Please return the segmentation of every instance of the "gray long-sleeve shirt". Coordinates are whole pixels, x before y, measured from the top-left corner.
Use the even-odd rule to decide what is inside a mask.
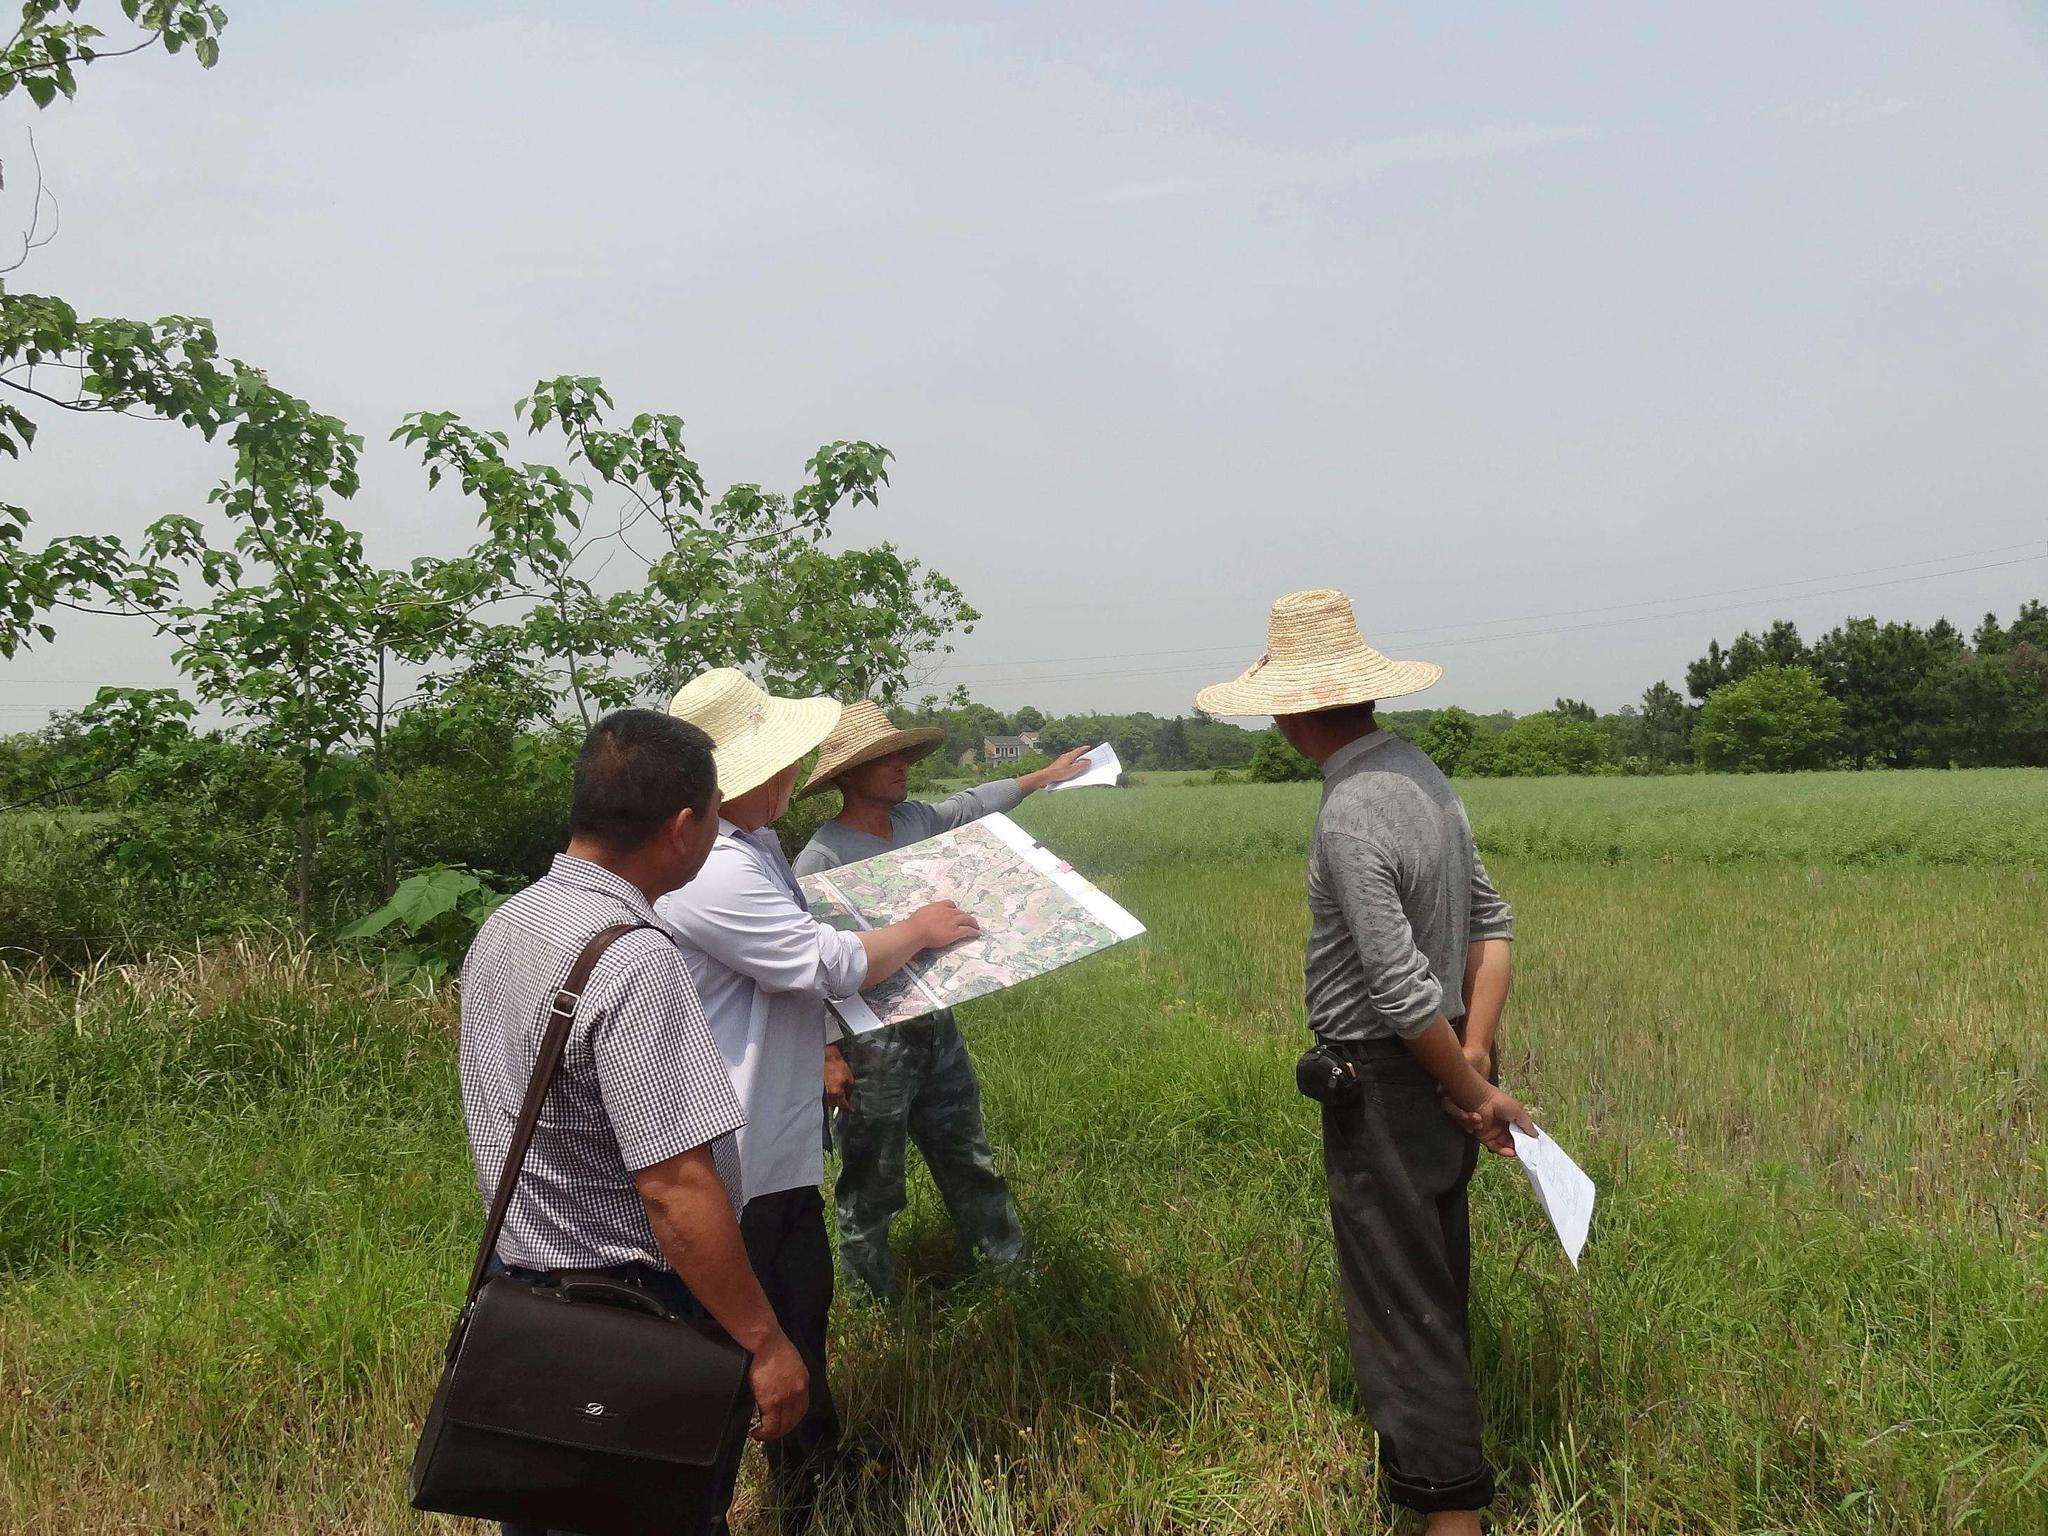
[[[1321,1038],[1340,1041],[1421,1034],[1440,1012],[1454,1022],[1464,1016],[1462,985],[1468,943],[1482,938],[1513,938],[1513,913],[1492,885],[1476,849],[1464,806],[1442,773],[1418,746],[1377,729],[1339,750],[1323,765],[1324,788],[1310,851],[1308,889],[1312,923],[1305,961],[1305,992],[1309,1027]]]
[[[829,819],[820,826],[794,861],[793,868],[800,877],[870,857],[938,835],[992,813],[1013,811],[1025,796],[1015,778],[976,786],[936,803],[908,799],[891,808],[891,836],[885,839]]]

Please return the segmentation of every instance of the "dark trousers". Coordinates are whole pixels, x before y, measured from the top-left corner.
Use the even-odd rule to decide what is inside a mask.
[[[674,1526],[675,1536],[709,1536],[723,1530],[746,1443],[743,1437],[734,1441],[719,1467],[715,1491],[694,1517],[680,1518]],[[609,1267],[605,1272],[614,1278],[636,1284],[655,1295],[679,1314],[708,1321],[709,1315],[676,1273],[638,1262]],[[507,1523],[501,1525],[502,1536],[558,1536],[544,1527]],[[523,1278],[546,1279],[545,1272],[512,1267],[511,1272]],[[494,1274],[507,1268],[494,1258],[490,1269]]]
[[[809,1522],[821,1479],[830,1465],[840,1437],[840,1423],[827,1381],[827,1338],[829,1310],[834,1290],[834,1273],[821,1191],[809,1186],[753,1198],[744,1207],[740,1226],[749,1258],[780,1325],[801,1356],[809,1373],[809,1408],[792,1433],[765,1446],[782,1531],[800,1532]]]
[[[895,1294],[890,1227],[907,1203],[907,1145],[916,1142],[952,1219],[961,1251],[969,1258],[1001,1265],[1023,1261],[1028,1247],[1006,1182],[997,1169],[985,1128],[978,1082],[966,1044],[950,1011],[943,1011],[839,1042],[856,1079],[849,1105],[834,1118],[842,1163],[836,1186],[840,1259],[850,1279],[880,1298]]]
[[[1399,1040],[1381,1039],[1343,1048],[1355,1063],[1361,1091],[1351,1103],[1323,1109],[1325,1168],[1354,1370],[1364,1411],[1379,1435],[1383,1486],[1393,1500],[1423,1512],[1484,1508],[1494,1496],[1493,1473],[1485,1457],[1468,1344],[1469,1242],[1467,1187],[1478,1157],[1478,1143],[1444,1116],[1434,1081]]]

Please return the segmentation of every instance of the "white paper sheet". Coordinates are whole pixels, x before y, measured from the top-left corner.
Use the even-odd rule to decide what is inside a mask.
[[[1105,742],[1090,750],[1080,761],[1086,765],[1084,772],[1071,779],[1048,786],[1049,792],[1095,786],[1114,786],[1122,773],[1122,766],[1112,744]]]
[[[1512,1139],[1519,1161],[1575,1270],[1587,1239],[1596,1198],[1595,1184],[1558,1144],[1539,1128],[1533,1138],[1511,1126]]]

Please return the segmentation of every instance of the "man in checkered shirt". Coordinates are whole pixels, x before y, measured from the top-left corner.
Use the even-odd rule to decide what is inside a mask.
[[[741,1200],[735,1133],[745,1121],[683,957],[657,923],[650,903],[697,874],[718,832],[720,801],[709,738],[698,728],[664,714],[630,709],[607,716],[591,730],[576,765],[569,845],[540,880],[506,901],[484,923],[464,965],[460,1056],[462,1093],[479,1188],[487,1207],[503,1167],[552,1001],[590,938],[616,924],[648,925],[613,942],[589,979],[499,1239],[496,1263],[523,1276],[598,1271],[642,1285],[680,1312],[712,1318],[753,1355],[748,1380],[762,1417],[754,1437],[766,1442],[786,1433],[804,1416],[808,1397],[807,1368],[780,1325],[750,1264],[736,1215]],[[735,1445],[721,1497],[678,1531],[720,1531],[740,1457]]]

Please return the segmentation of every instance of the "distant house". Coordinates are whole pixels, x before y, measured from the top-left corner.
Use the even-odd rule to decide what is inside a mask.
[[[993,764],[1016,762],[1028,754],[1033,737],[1005,735],[983,738],[983,755],[986,762]]]

